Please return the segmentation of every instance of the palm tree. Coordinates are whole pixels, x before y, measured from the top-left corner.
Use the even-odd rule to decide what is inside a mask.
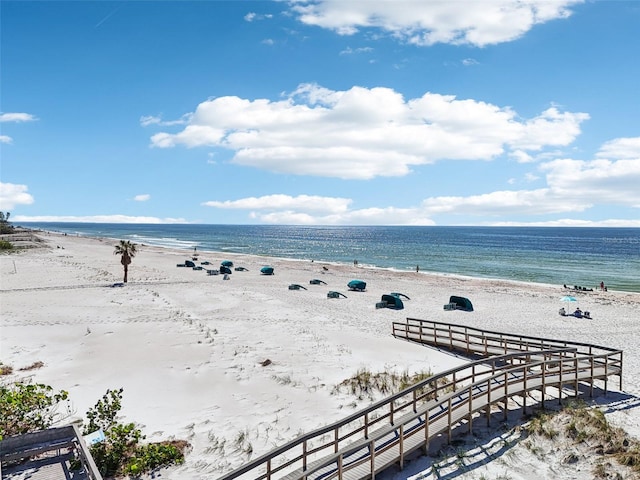
[[[132,243],[128,241],[121,240],[119,245],[116,244],[114,254],[121,256],[121,263],[124,268],[124,283],[128,282],[127,281],[128,275],[128,267],[137,252],[136,244]]]

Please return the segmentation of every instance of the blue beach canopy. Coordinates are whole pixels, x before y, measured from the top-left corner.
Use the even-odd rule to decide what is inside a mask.
[[[228,260],[225,260],[221,262],[221,265],[227,267],[233,267],[233,262]]]
[[[350,290],[354,290],[363,291],[366,289],[366,282],[365,282],[361,280],[351,280],[347,285]]]
[[[265,275],[273,275],[274,273],[274,268],[270,266],[265,266],[260,269],[261,273]]]

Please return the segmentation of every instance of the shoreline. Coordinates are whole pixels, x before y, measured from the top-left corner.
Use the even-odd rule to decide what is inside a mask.
[[[399,341],[391,336],[391,322],[409,317],[454,323],[494,331],[590,343],[624,350],[623,398],[631,399],[607,405],[607,419],[640,438],[640,416],[632,398],[640,398],[640,356],[636,344],[640,334],[640,295],[624,292],[587,292],[579,296],[579,305],[593,314],[590,320],[559,316],[560,298],[566,294],[562,286],[404,272],[222,252],[198,252],[199,261],[210,260],[215,268],[226,258],[249,271],[233,271],[229,279],[175,266],[192,256],[183,250],[148,245],[140,249],[129,269],[129,282],[123,289],[109,286],[122,280],[122,267],[113,252],[117,239],[44,234],[48,247],[0,257],[2,318],[0,343],[1,361],[17,369],[41,361],[45,366],[21,375],[69,392],[75,417],[80,417],[110,388],[124,388],[122,416],[141,425],[148,441],[187,439],[194,447],[183,466],[161,472],[164,479],[214,479],[247,460],[247,453],[232,446],[241,432],[251,441],[252,459],[303,433],[339,420],[369,402],[333,388],[362,368],[374,372],[441,372],[467,360],[432,349]],[[381,295],[394,291],[408,295],[404,310],[375,309]],[[461,295],[472,300],[474,312],[444,311],[450,295]],[[348,292],[346,283],[356,277],[368,282],[365,292]],[[273,276],[259,275],[260,266],[270,263],[276,268]],[[327,290],[341,291],[349,298],[327,299]],[[296,282],[307,290],[292,291],[286,288]],[[322,279],[327,285],[309,285],[312,278]],[[472,480],[483,469],[459,477]],[[495,461],[487,463],[487,468],[499,468]]]
[[[440,272],[425,270],[415,272],[411,269],[404,270],[393,267],[382,267],[371,264],[360,263],[356,266],[348,262],[296,258],[235,252],[229,252],[213,250],[198,250],[199,255],[206,254],[214,256],[232,256],[260,258],[275,261],[283,261],[304,263],[308,262],[344,268],[349,268],[353,266],[362,270],[385,271],[402,274],[411,274],[416,273],[427,276],[450,278],[474,281],[474,280],[490,282],[506,282],[521,286],[528,286],[556,287],[560,284],[541,282],[537,282],[505,278],[477,276],[446,272]],[[41,229],[31,229],[25,226],[25,230],[31,230],[35,234],[41,233],[53,236],[69,237],[92,239],[102,242],[111,241],[118,243],[121,238],[114,237],[96,236],[85,234],[70,235],[60,232]],[[182,248],[163,245],[148,244],[133,241],[138,245],[145,248],[154,248],[161,249],[191,257],[192,252]],[[640,295],[640,291],[612,289],[608,289],[609,292],[618,292],[622,294],[635,294]],[[589,293],[589,291],[574,290],[568,287],[568,291],[575,293]],[[593,291],[600,291],[597,286],[593,286]]]

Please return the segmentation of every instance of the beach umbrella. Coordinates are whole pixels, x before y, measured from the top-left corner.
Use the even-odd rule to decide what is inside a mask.
[[[571,296],[564,296],[559,300],[562,302],[577,302],[577,300],[575,297]]]

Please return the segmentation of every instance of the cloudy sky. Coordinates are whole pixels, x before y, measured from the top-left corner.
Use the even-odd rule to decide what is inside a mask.
[[[0,135],[0,209],[17,221],[179,222],[224,224],[421,225],[543,225],[640,227],[640,1],[523,0],[443,1],[429,0],[159,1],[3,1],[0,5],[1,36]]]

